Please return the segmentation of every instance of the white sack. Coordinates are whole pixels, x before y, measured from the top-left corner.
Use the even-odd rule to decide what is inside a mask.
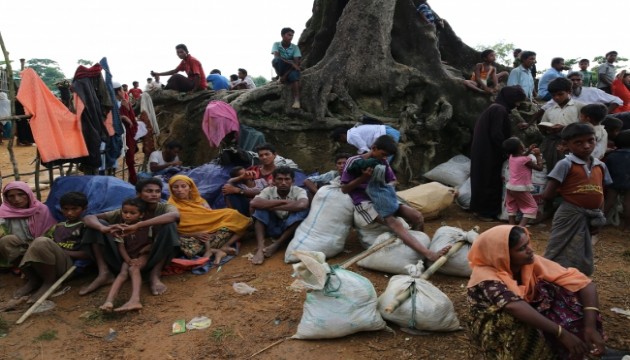
[[[459,228],[447,226],[443,226],[438,229],[434,235],[429,247],[430,250],[436,252],[448,245],[453,245],[460,240],[464,240],[467,242],[459,251],[452,255],[444,265],[437,270],[440,273],[448,275],[466,277],[470,277],[471,271],[468,261],[468,253],[473,242],[479,234],[473,230],[466,232]]]
[[[394,274],[407,274],[406,266],[416,264],[419,260],[423,259],[422,255],[403,243],[401,239],[397,238],[395,242],[381,249],[358,262],[357,265],[369,269]],[[410,230],[409,233],[427,248],[429,247],[430,240],[429,236],[422,232]],[[379,236],[371,247],[375,246],[390,239],[394,234],[387,232]]]
[[[456,155],[448,161],[437,166],[422,176],[430,180],[439,182],[443,184],[455,187],[460,187],[470,175],[470,166],[471,162],[469,158],[463,155]]]

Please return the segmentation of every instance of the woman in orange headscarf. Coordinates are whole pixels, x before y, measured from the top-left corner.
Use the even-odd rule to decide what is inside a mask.
[[[180,247],[186,256],[191,258],[196,255],[207,257],[215,256],[214,263],[219,264],[222,258],[229,254],[234,254],[235,250],[231,246],[240,239],[252,222],[251,218],[241,215],[238,211],[231,209],[211,209],[207,203],[201,196],[193,180],[186,176],[176,175],[169,180],[170,197],[168,203],[176,206],[180,214],[180,221],[178,225],[178,231],[180,235]]]
[[[589,278],[574,268],[565,268],[554,262],[534,254],[530,246],[530,235],[524,227],[501,225],[490,229],[480,235],[473,244],[468,256],[472,271],[468,286],[468,299],[471,315],[470,329],[473,340],[487,359],[518,359],[522,358],[539,359],[581,359],[586,355],[602,355],[605,349],[598,307],[598,298],[595,286]]]

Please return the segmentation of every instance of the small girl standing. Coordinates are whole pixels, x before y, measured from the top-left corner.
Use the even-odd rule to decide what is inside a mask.
[[[105,302],[100,308],[104,311],[111,312],[111,311],[122,312],[141,309],[140,295],[142,282],[141,270],[146,266],[151,250],[153,240],[150,227],[141,228],[137,231],[131,234],[124,234],[125,225],[131,225],[140,221],[145,213],[146,207],[145,203],[141,200],[137,198],[131,198],[124,201],[122,205],[121,214],[123,220],[120,235],[115,237],[118,247],[119,254],[124,261],[122,265],[119,273],[111,287]],[[120,307],[113,309],[113,303],[121,287],[128,278],[131,277],[132,291],[129,301]]]
[[[532,183],[532,168],[539,171],[543,169],[542,158],[541,152],[535,145],[531,145],[527,151],[524,145],[520,139],[516,137],[511,137],[503,142],[503,148],[509,155],[509,178],[506,188],[505,204],[508,214],[510,225],[515,225],[517,212],[520,211],[523,215],[521,220],[518,226],[525,227],[530,219],[535,219],[537,214],[538,206],[531,193],[534,189]]]

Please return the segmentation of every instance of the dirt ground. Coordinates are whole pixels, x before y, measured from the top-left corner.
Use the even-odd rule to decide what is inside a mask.
[[[0,314],[0,332],[8,333],[0,341],[0,359],[244,359],[271,344],[282,341],[255,357],[261,359],[457,359],[476,358],[467,338],[466,326],[468,315],[465,292],[466,279],[436,275],[430,280],[451,298],[463,327],[463,331],[417,336],[408,335],[393,324],[394,332],[381,331],[360,333],[334,340],[282,340],[294,334],[301,317],[305,294],[290,290],[292,267],[283,263],[283,254],[277,254],[260,266],[253,266],[242,255],[255,251],[252,237],[245,239],[239,256],[221,268],[204,275],[183,274],[163,277],[163,281],[169,287],[165,295],[150,296],[148,285],[144,285],[142,295],[144,308],[140,311],[123,314],[103,315],[97,310],[106,297],[107,287],[83,297],[78,296],[78,289],[92,279],[93,273],[66,282],[72,289],[53,300],[57,306],[52,310],[33,315],[20,326],[14,323],[26,310],[26,305]],[[593,278],[597,284],[608,343],[612,347],[630,349],[629,319],[611,312],[612,306],[630,310],[630,237],[614,228],[604,228],[595,247],[596,270]],[[472,216],[453,205],[440,218],[427,222],[426,233],[431,235],[443,224],[469,229],[478,224],[482,231],[497,223],[477,223]],[[197,315],[212,318],[211,328],[171,335],[172,322],[179,319],[189,320]],[[8,301],[22,280],[11,273],[0,273],[0,304]],[[379,294],[386,288],[389,275],[353,266],[352,270],[370,279]],[[550,227],[548,221],[531,227],[534,246],[538,253],[543,251]],[[31,170],[36,148],[16,147],[16,153],[22,173]],[[342,255],[329,260],[331,264],[339,263],[362,250],[355,236],[351,236]],[[251,295],[237,295],[232,288],[233,282],[245,282],[259,290]],[[0,149],[2,175],[11,174],[5,143]],[[122,304],[129,295],[128,283],[123,288],[117,304]]]

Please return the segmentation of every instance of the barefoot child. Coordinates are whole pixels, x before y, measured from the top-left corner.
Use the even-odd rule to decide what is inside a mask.
[[[131,234],[125,235],[120,231],[115,238],[119,253],[124,261],[122,265],[119,273],[111,287],[105,302],[100,308],[104,311],[110,312],[111,311],[121,312],[141,309],[140,294],[142,282],[141,270],[146,266],[151,249],[152,241],[151,227],[145,227],[138,230]],[[146,210],[146,205],[140,200],[136,198],[130,198],[123,202],[121,210],[122,220],[124,225],[133,225],[140,221]],[[121,287],[126,281],[131,276],[132,289],[132,293],[128,302],[118,308],[113,309],[113,303]]]
[[[60,199],[61,210],[66,220],[55,225],[43,236],[35,238],[26,251],[20,264],[20,268],[29,282],[16,291],[16,298],[32,293],[28,302],[36,302],[54,283],[59,278],[73,265],[73,260],[80,259],[90,259],[89,253],[82,245],[81,240],[86,226],[81,220],[82,213],[86,210],[88,203],[86,196],[79,192],[70,192],[63,195]]]
[[[475,65],[474,71],[470,80],[464,80],[464,85],[468,88],[477,92],[490,95],[497,93],[499,81],[507,77],[508,73],[504,72],[497,74],[494,65],[496,58],[496,53],[492,49],[488,49],[481,52],[481,56],[482,62]]]
[[[347,161],[341,179],[343,193],[349,194],[355,206],[355,213],[359,212],[364,222],[364,226],[376,221],[389,227],[405,244],[424,256],[430,261],[435,261],[449,250],[450,245],[437,252],[431,251],[411,235],[395,217],[400,216],[406,219],[416,230],[423,230],[424,220],[420,212],[406,205],[397,203],[396,198],[379,199],[378,204],[386,204],[390,210],[392,202],[396,202],[394,211],[386,214],[375,206],[376,201],[369,196],[367,192],[374,170],[375,165],[363,168],[359,176],[348,171],[354,162],[361,161],[376,163],[385,167],[384,179],[386,183],[393,183],[396,178],[387,160],[387,156],[396,154],[398,148],[395,141],[390,135],[382,135],[376,139],[367,153],[351,157]]]
[[[506,188],[505,203],[508,214],[510,225],[515,225],[517,212],[521,210],[522,218],[518,226],[525,227],[530,219],[535,219],[537,215],[538,206],[531,193],[533,189],[532,180],[532,168],[541,171],[543,167],[541,151],[532,144],[526,152],[524,145],[520,139],[516,137],[511,137],[503,142],[503,148],[509,155],[509,172],[510,176]]]
[[[558,162],[548,175],[548,181],[543,196],[547,200],[553,199],[557,192],[562,196],[563,202],[554,214],[550,237],[543,257],[557,262],[564,267],[574,267],[589,276],[594,272],[592,241],[591,237],[606,221],[602,211],[604,204],[604,185],[608,185],[612,182],[606,165],[591,155],[595,147],[595,131],[591,124],[579,123],[570,123],[562,131],[561,136],[563,143],[571,153]]]

